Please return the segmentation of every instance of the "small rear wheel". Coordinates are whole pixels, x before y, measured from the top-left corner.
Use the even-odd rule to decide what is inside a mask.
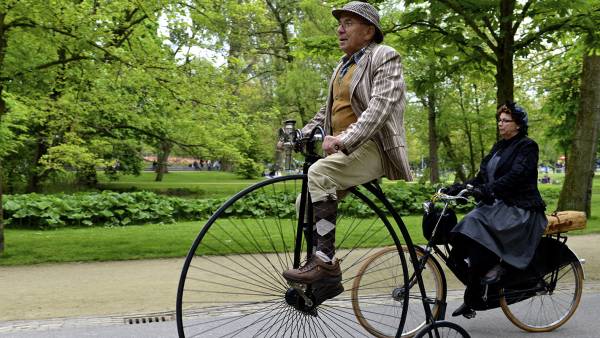
[[[381,338],[388,338],[395,337],[403,306],[403,293],[408,289],[409,306],[401,338],[413,337],[422,328],[426,325],[426,318],[421,295],[416,279],[412,279],[412,285],[405,287],[401,260],[395,247],[388,247],[374,254],[362,265],[354,281],[352,292],[352,303],[354,312],[360,323],[365,329],[375,336]],[[446,300],[446,281],[439,263],[430,255],[425,263],[422,272],[422,277],[427,297],[432,304],[431,310],[434,318],[439,318],[441,311],[441,304]],[[417,260],[422,261],[426,253],[422,248],[415,246]],[[406,261],[410,263],[409,249],[403,246],[403,252]],[[408,264],[409,276],[414,276],[414,269],[412,264]]]
[[[437,321],[433,323],[428,325],[423,329],[416,334],[415,338],[453,338],[457,337],[470,338],[470,336],[467,331],[457,324],[452,322],[442,321]]]
[[[551,331],[561,326],[569,320],[576,310],[580,302],[583,286],[583,271],[581,265],[578,261],[573,261],[546,275],[536,284],[530,293],[519,289],[515,290],[507,288],[500,291],[500,304],[504,313],[513,324],[522,329],[529,332],[546,332]],[[553,274],[556,274],[556,284],[552,286]]]

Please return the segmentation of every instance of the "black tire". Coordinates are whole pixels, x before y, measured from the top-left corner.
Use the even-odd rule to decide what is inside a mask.
[[[506,288],[500,291],[500,304],[504,313],[513,324],[522,329],[529,332],[549,332],[561,326],[568,321],[575,312],[580,302],[583,288],[583,270],[579,261],[574,261],[560,267],[556,276],[556,283],[555,288],[535,286],[537,290],[523,297],[523,291]],[[543,277],[544,282],[539,282],[549,286],[554,273],[548,273]]]
[[[452,322],[442,321],[437,321],[433,323],[428,325],[416,334],[415,338],[453,338],[457,337],[470,338],[470,336],[467,331],[457,324]]]
[[[400,257],[398,258],[396,247],[390,247],[381,250],[370,257],[362,266],[357,277],[354,281],[354,286],[352,292],[353,309],[359,321],[370,333],[379,338],[389,338],[396,337],[396,328],[400,319],[400,315],[403,310],[402,302],[398,298],[404,287]],[[429,256],[421,272],[427,297],[434,302],[431,311],[433,318],[437,319],[441,316],[442,306],[446,299],[446,280],[440,265],[433,257]],[[413,279],[414,283],[409,289],[409,306],[401,337],[406,338],[412,337],[426,325],[426,317],[421,294],[415,279]],[[425,252],[421,247],[415,246],[416,255],[419,260],[423,259]],[[381,316],[381,313],[373,313],[371,309],[381,307],[387,312],[388,316]],[[410,261],[408,249],[403,246],[403,252],[407,260]],[[414,275],[414,268],[409,264],[409,276]]]
[[[341,262],[345,292],[313,308],[303,307],[297,293],[293,293],[281,274],[285,270],[300,263],[294,259],[295,248],[299,246],[304,258],[307,244],[301,233],[297,231],[299,222],[296,210],[296,198],[301,192],[304,175],[293,175],[267,180],[246,189],[230,199],[207,221],[194,242],[186,258],[179,282],[176,309],[177,328],[180,337],[220,337],[224,336],[279,337],[353,337],[370,336],[359,323],[353,313],[350,296],[352,284],[358,270],[365,260],[382,247],[390,246],[401,247],[395,232],[387,219],[368,197],[354,189],[339,203],[336,230],[337,257]],[[253,216],[244,216],[249,211]]]

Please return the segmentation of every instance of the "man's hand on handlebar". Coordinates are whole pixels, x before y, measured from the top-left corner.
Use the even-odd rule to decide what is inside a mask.
[[[330,155],[339,152],[337,151],[341,151],[344,149],[344,145],[338,137],[330,136],[325,136],[325,137],[322,144],[323,151],[328,155]]]

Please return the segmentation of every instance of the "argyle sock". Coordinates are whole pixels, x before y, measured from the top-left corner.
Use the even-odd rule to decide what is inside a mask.
[[[312,234],[316,239],[317,244],[316,249],[327,255],[331,260],[335,254],[335,228],[337,209],[337,200],[327,200],[325,201],[317,202],[313,203],[313,207],[316,226],[316,231]]]

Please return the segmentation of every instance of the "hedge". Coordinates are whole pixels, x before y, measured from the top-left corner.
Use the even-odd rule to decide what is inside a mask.
[[[152,192],[139,192],[121,193],[105,191],[100,193],[86,193],[45,195],[39,194],[5,195],[3,202],[5,223],[8,228],[52,228],[70,226],[121,226],[154,223],[169,223],[181,220],[206,220],[225,202],[227,198],[209,199],[188,199],[159,195]],[[294,202],[296,197],[279,192],[268,195],[256,196],[252,198],[244,199],[244,203],[235,203],[228,211],[228,215],[241,217],[264,216],[276,216],[283,217],[292,215],[296,212]],[[384,184],[383,188],[387,197],[402,215],[422,213],[422,203],[430,197],[436,188],[430,185],[399,183]],[[372,215],[363,203],[356,199],[347,198],[343,201],[346,212],[356,217],[362,217]],[[541,192],[550,200],[558,197],[558,189],[545,189]],[[472,204],[458,207],[464,211],[470,209]]]

